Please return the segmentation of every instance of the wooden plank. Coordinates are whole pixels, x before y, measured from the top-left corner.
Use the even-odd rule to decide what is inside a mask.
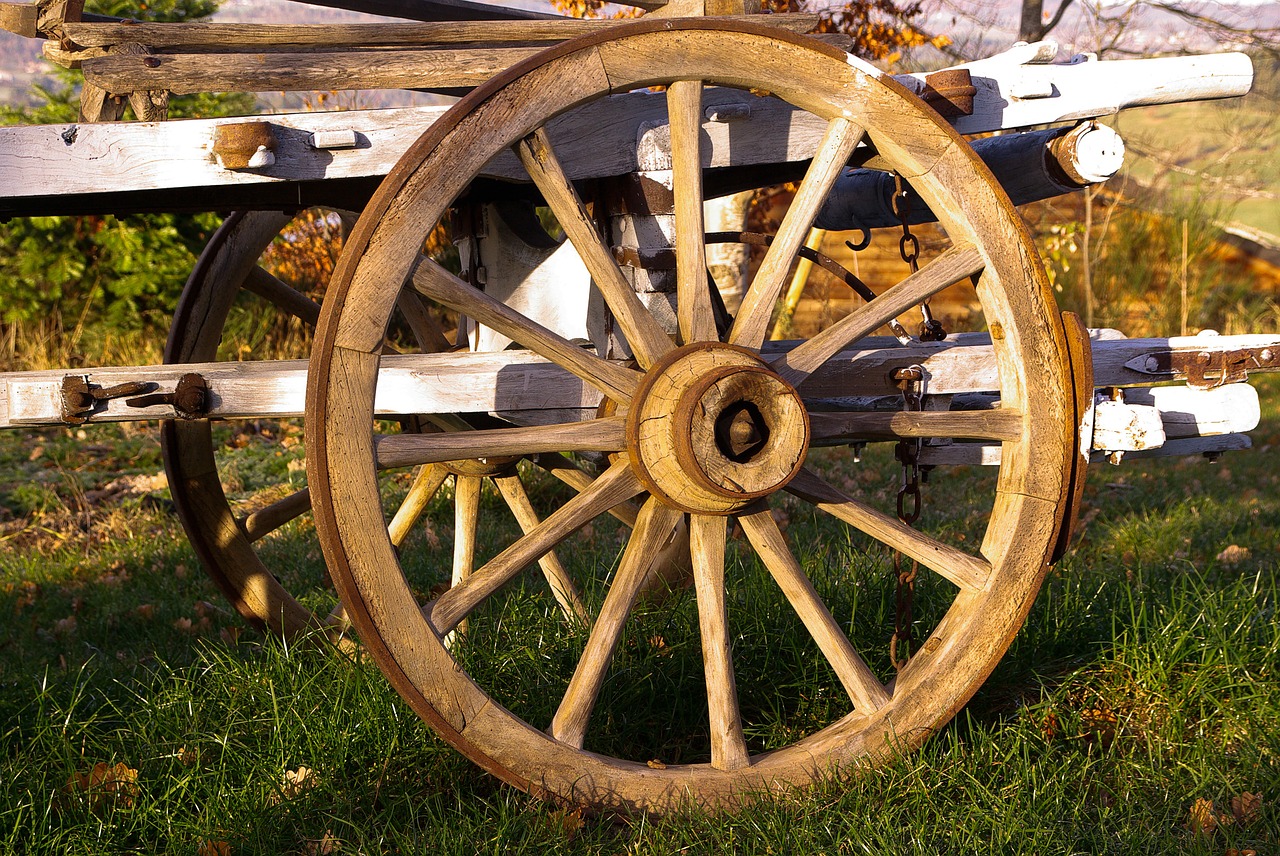
[[[335,113],[304,113],[225,120],[178,120],[161,123],[127,123],[112,125],[45,125],[0,127],[0,216],[64,213],[78,194],[77,211],[140,210],[130,207],[131,193],[143,194],[142,203],[157,190],[224,187],[226,193],[174,194],[160,201],[210,209],[224,207],[232,195],[237,206],[277,205],[311,187],[318,193],[339,190],[338,180],[374,179],[387,174],[404,152],[446,108],[424,107]],[[707,120],[702,126],[704,163],[708,168],[801,161],[813,155],[827,123],[778,101],[724,88],[706,88],[703,108],[724,107],[723,114],[737,117],[731,122]],[[548,135],[572,180],[626,174],[638,168],[637,152],[646,134],[667,123],[664,93],[632,93],[608,98],[548,123]],[[261,170],[226,170],[217,166],[210,152],[215,128],[228,122],[261,121],[268,117],[278,142],[275,165]],[[355,130],[356,148],[317,151],[309,143],[313,131]],[[527,182],[527,175],[513,154],[495,159],[483,172],[488,177]],[[255,188],[282,183],[260,202],[254,203]],[[107,196],[100,178],[106,173],[113,177]]]
[[[561,368],[525,350],[490,353],[457,353],[384,356],[376,406],[381,414],[553,410],[597,407],[601,395]],[[187,371],[204,375],[213,391],[211,415],[217,418],[289,417],[302,415],[307,363],[299,360],[274,362],[198,363],[164,366],[94,368],[0,374],[0,427],[61,423],[61,380],[68,375],[87,376],[92,382],[105,387],[132,380],[152,380],[168,391]],[[899,396],[889,376],[895,368],[919,364],[927,371],[927,392],[937,395],[995,391],[996,373],[990,347],[983,334],[959,334],[944,342],[903,347],[888,337],[864,340],[865,350],[842,352],[813,374],[800,389],[805,399],[824,409],[855,396]],[[1158,406],[1171,415],[1164,421],[1171,437],[1250,429],[1244,423],[1257,418],[1256,395],[1243,385],[1230,385],[1208,392],[1169,390],[1129,393],[1131,403]],[[1280,349],[1280,334],[1162,339],[1097,339],[1092,344],[1097,386],[1138,386],[1165,382],[1166,378],[1146,376],[1123,367],[1130,358],[1171,348],[1235,350],[1246,347]],[[113,400],[93,421],[126,421],[172,417],[171,407],[127,408],[122,400]],[[878,430],[892,430],[893,415],[871,414],[862,418]],[[765,357],[794,348],[795,342],[773,343]],[[833,420],[855,418],[838,413]]]
[[[542,49],[535,47],[478,49],[357,51],[336,53],[297,52],[291,53],[180,54],[141,56],[107,56],[83,60],[84,79],[112,93],[165,89],[177,95],[213,91],[292,91],[395,88],[426,89],[476,86]]]
[[[388,17],[424,21],[498,20],[506,19],[541,20],[556,19],[558,15],[533,11],[507,5],[481,3],[468,0],[298,0],[308,4]]]
[[[564,370],[526,351],[466,353],[390,356],[383,358],[376,409],[380,413],[474,412],[595,407],[600,396]],[[303,415],[307,368],[306,360],[268,362],[198,363],[164,366],[98,368],[0,374],[0,427],[61,423],[61,380],[68,375],[89,377],[90,382],[105,387],[131,380],[148,380],[157,383],[162,391],[171,391],[181,375],[191,371],[205,376],[211,391],[211,416],[216,418],[279,417]],[[173,417],[173,409],[166,405],[131,409],[120,399],[112,399],[94,421],[124,421]]]
[[[0,6],[0,28],[27,38],[35,38],[38,34],[37,26],[38,8],[36,4],[26,3],[2,2]]]
[[[627,22],[619,19],[560,19],[542,20],[488,20],[409,23],[267,24],[198,22],[168,23],[70,23],[65,26],[69,39],[84,47],[106,47],[122,43],[138,43],[154,48],[221,47],[236,51],[255,46],[264,49],[292,46],[338,47],[343,46],[419,46],[448,44],[521,42],[525,43],[554,42],[618,26]],[[770,16],[769,23],[795,32],[807,32],[819,23],[817,14],[782,14]],[[0,21],[6,7],[35,9],[25,4],[4,3],[0,5]]]

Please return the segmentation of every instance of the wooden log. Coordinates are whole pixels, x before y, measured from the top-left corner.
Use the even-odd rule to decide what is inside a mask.
[[[540,48],[496,48],[447,50],[268,53],[238,54],[178,54],[143,57],[109,56],[84,60],[82,66],[86,81],[114,93],[164,88],[177,95],[213,91],[298,91],[348,89],[416,88],[426,89],[476,86],[512,65],[539,52]]]
[[[304,46],[325,47],[421,46],[451,44],[516,42],[528,44],[554,42],[621,25],[624,21],[616,19],[561,19],[543,20],[489,20],[410,23],[265,24],[198,22],[168,23],[68,23],[65,27],[69,39],[82,47],[106,47],[130,41],[155,48],[216,48],[238,52],[251,48],[270,49]],[[818,24],[819,16],[807,14],[771,15],[769,24],[798,32],[806,32]],[[0,16],[9,7],[34,10],[33,5],[0,3]]]
[[[1105,181],[1115,175],[1123,164],[1124,146],[1118,134],[1108,127],[1091,123],[1073,128],[1058,128],[984,138],[972,141],[973,149],[991,169],[1015,206],[1069,193],[1089,184]],[[847,170],[840,176],[814,222],[817,229],[846,230],[897,227],[901,221],[893,210],[894,178],[883,171],[863,168]],[[908,220],[911,224],[936,222],[937,217],[907,184],[910,200]]]

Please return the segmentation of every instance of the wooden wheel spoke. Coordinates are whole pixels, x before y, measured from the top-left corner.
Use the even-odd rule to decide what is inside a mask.
[[[539,129],[518,143],[515,151],[580,256],[620,326],[640,365],[646,369],[673,347],[673,343],[640,300],[601,239],[587,211],[554,152],[544,129]]]
[[[712,749],[711,766],[725,770],[738,769],[750,763],[738,706],[726,605],[724,559],[727,518],[722,516],[693,515],[690,520],[690,539],[708,703]]]
[[[860,440],[911,438],[942,438],[1011,441],[1020,438],[1024,428],[1022,414],[1015,411],[998,409],[967,411],[827,412],[809,413],[811,444],[816,445],[833,445]]]
[[[582,747],[588,722],[609,667],[626,619],[653,566],[662,547],[671,536],[681,517],[680,513],[651,497],[642,507],[638,520],[581,657],[551,724],[550,733],[555,739],[578,748]]]
[[[704,240],[701,144],[702,102],[702,82],[697,80],[680,80],[672,83],[666,92],[670,131],[676,238],[675,243],[677,282],[677,318],[682,344],[702,341],[716,341],[718,337],[713,306],[709,289]]]
[[[268,272],[256,264],[250,270],[243,282],[243,287],[273,304],[283,311],[314,327],[318,322],[321,309],[320,304]]]
[[[574,462],[560,454],[555,452],[536,455],[535,463],[559,480],[580,492],[589,487],[595,477],[577,466]],[[610,510],[609,514],[630,528],[635,528],[639,507],[635,502],[625,502]]]
[[[455,510],[453,562],[451,585],[456,586],[470,578],[474,564],[482,480],[480,476],[455,476],[454,512]]]
[[[815,504],[818,508],[867,534],[903,554],[919,562],[958,586],[963,591],[976,591],[985,587],[992,568],[985,559],[964,553],[906,525],[898,520],[848,496],[807,470],[802,470],[788,486],[790,492]]]
[[[309,489],[304,488],[270,504],[242,518],[239,523],[247,538],[251,543],[257,541],[294,519],[311,510],[311,498]]]
[[[936,259],[887,290],[873,301],[858,307],[838,322],[785,354],[773,363],[775,370],[793,385],[798,385],[811,373],[841,350],[868,335],[894,318],[953,284],[981,272],[986,263],[975,245],[964,243],[952,247]]]
[[[747,537],[831,666],[857,709],[863,713],[871,713],[889,702],[889,693],[854,649],[792,554],[770,512],[766,509],[739,518]]]
[[[590,621],[590,616],[571,577],[553,552],[549,552],[538,560],[554,597],[567,617],[575,618],[585,623]],[[495,483],[524,534],[532,533],[541,522],[518,476],[513,475],[493,478]]]
[[[837,117],[830,120],[823,138],[807,172],[754,279],[745,295],[729,337],[731,343],[758,349],[764,341],[773,310],[785,284],[792,263],[803,244],[818,212],[839,175],[864,135],[864,130],[847,119]]]
[[[488,429],[435,434],[402,434],[376,437],[376,457],[380,469],[458,460],[553,452],[569,450],[614,452],[625,448],[624,417],[608,417],[558,425]]]
[[[413,527],[420,518],[426,507],[447,478],[449,472],[443,467],[429,464],[422,467],[417,474],[406,497],[401,503],[388,527],[388,531],[392,544],[398,547],[402,546]]]
[[[436,318],[431,314],[429,305],[423,296],[414,290],[403,290],[397,302],[397,308],[403,316],[420,347],[426,352],[437,353],[448,351],[453,347]]]
[[[429,621],[442,636],[455,628],[460,621],[496,590],[590,520],[640,492],[642,488],[625,458],[614,464],[586,490],[571,499],[527,534],[477,570],[464,582],[442,595],[429,610]]]
[[[430,259],[420,259],[411,276],[413,286],[422,294],[444,305],[463,313],[565,368],[619,402],[629,402],[641,376],[638,372],[600,358],[464,282]]]

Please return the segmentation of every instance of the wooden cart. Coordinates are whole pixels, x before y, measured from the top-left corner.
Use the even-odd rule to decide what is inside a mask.
[[[475,87],[453,107],[152,124],[0,129],[2,214],[238,207],[205,249],[177,308],[164,366],[0,374],[0,426],[161,418],[169,484],[190,539],[213,577],[247,620],[280,633],[350,626],[402,696],[448,741],[494,775],[531,792],[597,808],[661,812],[686,803],[720,809],[917,746],[970,699],[1013,640],[1051,563],[1065,548],[1090,457],[1159,450],[1179,454],[1241,448],[1257,416],[1256,394],[1239,380],[1276,365],[1280,337],[1129,340],[1091,331],[1058,311],[1030,235],[1010,200],[1026,182],[998,143],[984,162],[960,135],[1105,115],[1130,104],[1239,94],[1249,87],[1247,58],[1054,65],[1040,44],[942,76],[888,76],[827,41],[804,36],[809,16],[703,17],[745,11],[740,5],[680,1],[632,23],[500,19],[503,9],[450,1],[411,5],[471,22],[315,28],[80,21],[72,2],[2,6],[9,29],[52,38],[48,53],[85,67],[85,118],[113,118],[127,101],[143,116],[162,115],[167,92],[246,88]],[[771,320],[812,227],[839,182],[879,187],[892,176],[902,181],[918,220],[937,219],[947,246],[888,285],[853,282],[867,302],[805,341],[771,341]],[[654,675],[611,671],[629,617],[657,576],[676,588],[691,580],[706,699],[705,758],[690,764],[593,750],[592,714],[607,680],[657,683]],[[832,615],[828,582],[812,581],[770,509],[783,499],[811,507],[919,565],[949,593],[929,617],[899,615],[889,652],[856,649],[846,614]],[[791,706],[786,687],[752,687],[749,711],[735,677],[735,649],[769,642],[734,636],[741,562],[726,559],[726,545],[758,558],[830,673],[837,715],[777,727],[760,696]],[[307,488],[243,518],[232,513],[216,468],[210,421],[306,414]],[[499,681],[476,682],[471,674],[506,656],[498,614],[510,584],[536,563],[545,577],[545,636],[583,635],[545,719],[512,710]],[[726,307],[707,270],[704,199],[785,179],[799,182],[788,213],[768,245],[740,304]],[[322,307],[256,265],[296,208],[316,204],[359,213]],[[243,288],[316,327],[310,362],[215,363],[229,306]],[[987,463],[998,470],[978,537],[959,542],[911,527],[920,468]],[[299,605],[256,552],[260,538],[311,512],[342,607],[326,617]],[[449,481],[456,515],[451,587],[429,598],[402,568],[401,548],[430,500]],[[822,473],[810,449],[896,441],[907,479],[895,514],[876,508],[856,482]],[[982,331],[933,341],[874,335],[954,283],[972,283]],[[556,557],[584,549],[573,535],[610,515],[630,529],[620,559],[601,558],[598,579],[575,578]],[[461,277],[423,254],[424,240],[450,212],[471,212]],[[478,563],[489,479],[525,534]],[[574,487],[572,498],[540,517],[524,485],[540,468]],[[533,204],[550,209],[567,239],[560,245],[526,223]],[[388,475],[413,470],[408,494],[389,503]],[[1067,172],[1044,180],[1079,187],[1094,177]],[[858,227],[891,225],[863,214]]]

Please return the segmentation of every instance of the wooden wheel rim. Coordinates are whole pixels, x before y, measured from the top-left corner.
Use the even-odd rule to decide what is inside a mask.
[[[450,742],[482,766],[521,788],[600,807],[658,811],[691,801],[710,808],[732,804],[746,794],[802,785],[836,768],[916,745],[959,710],[990,672],[1021,625],[1045,571],[1048,548],[1054,539],[1071,429],[1061,393],[1068,388],[1063,336],[1030,237],[992,178],[962,139],[911,95],[868,65],[824,46],[763,27],[696,21],[648,21],[558,46],[476,91],[425,133],[388,178],[363,216],[335,276],[337,298],[327,307],[311,362],[307,410],[308,462],[320,533],[332,574],[367,645],[400,694]],[[767,90],[829,121],[843,116],[865,128],[880,152],[926,199],[953,239],[978,246],[986,269],[977,288],[994,335],[1003,401],[1024,408],[1035,401],[1036,419],[1023,419],[1019,438],[1006,440],[991,521],[979,553],[990,572],[971,576],[930,640],[938,640],[897,677],[888,702],[871,714],[854,713],[788,747],[753,757],[749,766],[727,772],[703,763],[653,768],[564,745],[512,715],[458,669],[415,603],[386,538],[364,510],[377,507],[373,444],[368,427],[378,363],[376,346],[396,295],[385,283],[399,282],[412,263],[417,223],[434,223],[475,173],[492,157],[575,104],[612,92],[683,79]]]
[[[211,426],[209,420],[165,420],[161,426],[162,451],[173,500],[189,540],[210,577],[247,622],[282,636],[291,636],[318,625],[312,613],[298,602],[266,567],[236,521],[217,470]],[[223,328],[236,293],[263,251],[294,217],[280,212],[234,212],[219,227],[198,260],[177,304],[164,354],[165,363],[215,361]]]

